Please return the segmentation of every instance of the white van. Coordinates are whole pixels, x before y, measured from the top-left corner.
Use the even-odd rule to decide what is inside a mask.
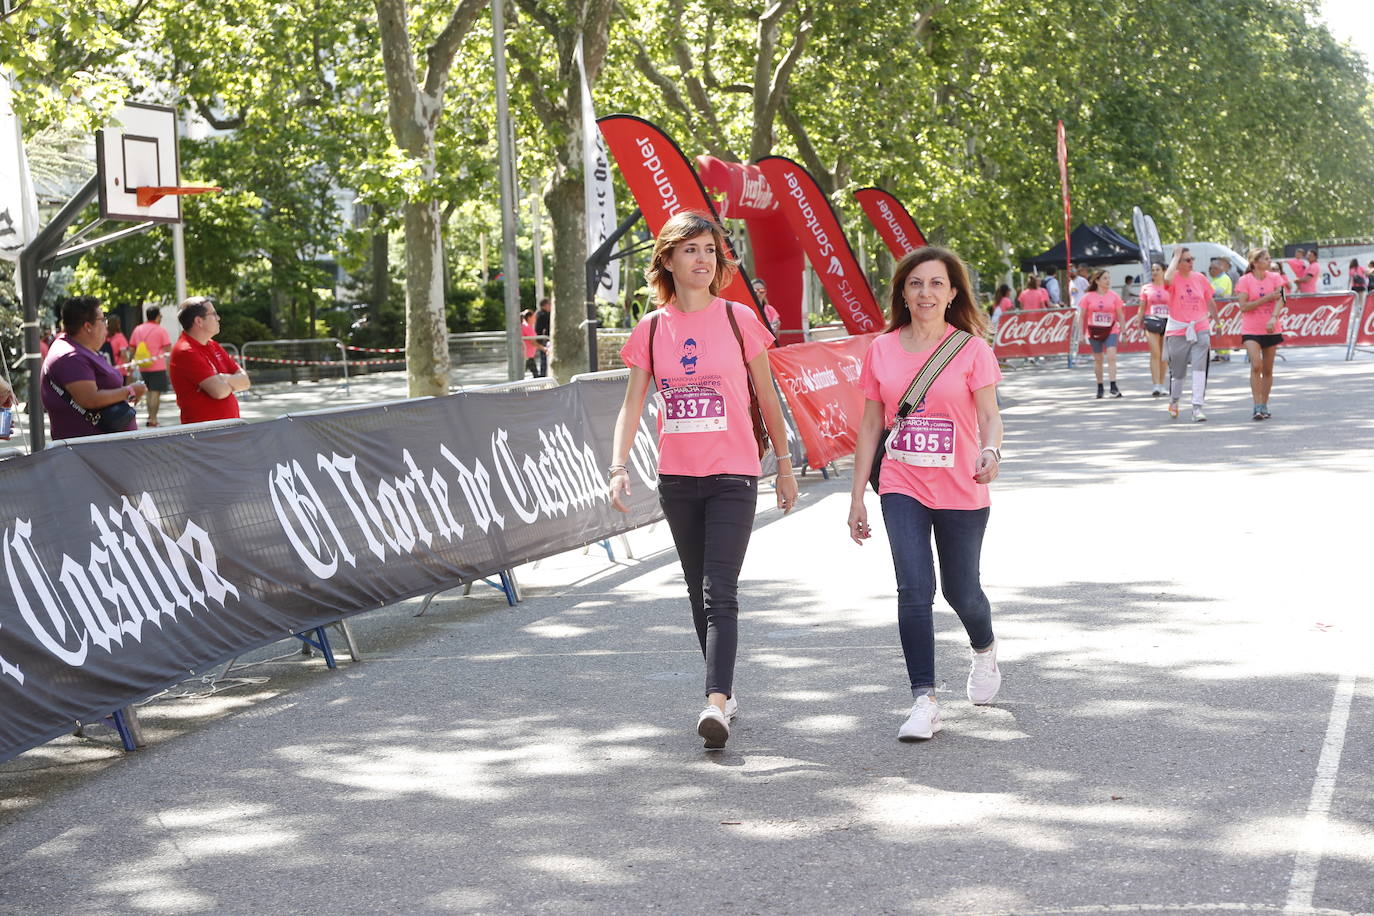
[[[1207,273],[1212,258],[1225,258],[1231,266],[1230,274],[1234,284],[1248,267],[1244,257],[1225,245],[1201,242],[1168,243],[1164,248],[1166,264],[1171,261],[1175,247],[1180,244],[1188,249],[1195,258],[1194,269],[1201,273]],[[1112,265],[1106,268],[1111,279],[1112,288],[1120,294],[1129,276],[1132,280],[1130,287],[1130,296],[1135,296],[1143,282],[1148,281],[1148,275],[1141,277],[1143,268],[1139,261],[1125,264]],[[1130,297],[1123,296],[1129,304]]]

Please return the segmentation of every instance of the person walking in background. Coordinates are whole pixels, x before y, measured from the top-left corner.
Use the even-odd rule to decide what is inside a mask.
[[[546,297],[540,300],[538,309],[535,315],[535,333],[543,347],[538,353],[538,377],[547,377],[550,348],[551,320],[551,299]]]
[[[1012,298],[1012,288],[1005,283],[998,286],[994,296],[994,303],[991,315],[991,324],[994,334],[1004,316],[1015,308]]]
[[[1050,301],[1048,294],[1040,285],[1039,275],[1031,274],[1026,279],[1026,286],[1018,295],[1017,300],[1022,310],[1044,309],[1049,307]]]
[[[1045,277],[1043,283],[1043,288],[1047,297],[1047,306],[1056,306],[1060,304],[1061,300],[1060,284],[1054,271],[1050,271]]]
[[[1111,288],[1111,280],[1107,271],[1099,269],[1091,274],[1089,281],[1091,289],[1078,300],[1082,315],[1083,332],[1087,338],[1093,354],[1098,399],[1104,398],[1104,355],[1107,366],[1111,397],[1117,398],[1123,397],[1117,383],[1117,353],[1121,329],[1125,322],[1123,301]]]
[[[1075,268],[1075,275],[1071,282],[1071,297],[1070,304],[1076,308],[1080,305],[1082,297],[1092,288],[1090,277],[1091,272],[1089,266],[1081,263]]]
[[[757,299],[761,303],[766,321],[774,336],[779,335],[781,328],[781,321],[780,314],[769,300],[765,282],[759,278],[754,278],[750,283]]]
[[[1192,366],[1192,419],[1196,422],[1206,421],[1204,410],[1211,322],[1217,317],[1212,287],[1205,276],[1193,270],[1194,258],[1189,249],[1178,247],[1165,274],[1165,281],[1170,293],[1169,316],[1165,334],[1167,359],[1170,372],[1170,416],[1177,419],[1185,375]]]
[[[248,375],[213,338],[219,333],[221,320],[215,303],[210,297],[198,296],[186,299],[179,307],[178,320],[183,330],[171,352],[169,374],[179,409],[181,424],[239,418],[240,409],[236,394],[249,388],[251,383]]]
[[[1278,320],[1284,308],[1288,280],[1282,273],[1270,270],[1271,259],[1268,250],[1251,249],[1247,254],[1249,268],[1237,285],[1238,304],[1242,314],[1242,339],[1250,364],[1250,383],[1252,394],[1252,420],[1260,421],[1270,418],[1268,403],[1273,381],[1273,370],[1277,348],[1284,336],[1278,332]]]
[[[40,375],[41,402],[49,420],[52,439],[68,439],[137,429],[136,410],[118,405],[137,400],[149,389],[142,383],[125,384],[122,375],[97,351],[106,340],[106,318],[96,296],[66,298],[61,307],[63,333],[54,340],[43,363]],[[116,427],[111,422],[112,418],[122,421]],[[127,413],[127,421],[120,416]]]
[[[155,305],[146,307],[145,314],[146,320],[135,328],[129,336],[129,347],[137,354],[141,344],[146,352],[149,361],[137,367],[148,390],[148,427],[156,427],[161,394],[169,390],[169,382],[166,357],[171,348],[170,336],[160,323],[161,307]]]
[[[1288,259],[1284,263],[1293,274],[1293,283],[1298,284],[1306,277],[1307,267],[1306,250],[1302,248],[1297,248],[1293,257]]]
[[[1352,257],[1348,269],[1348,287],[1357,294],[1357,302],[1362,302],[1368,283],[1368,271],[1360,265],[1358,259]]]
[[[659,233],[646,277],[659,307],[638,323],[620,353],[629,373],[625,396],[616,421],[608,486],[613,508],[626,513],[631,489],[627,464],[649,391],[659,404],[659,500],[681,562],[698,641],[706,663],[706,707],[697,717],[697,731],[708,749],[723,748],[738,710],[733,684],[738,641],[738,578],[754,525],[761,451],[751,414],[754,396],[770,441],[785,447],[787,433],[767,353],[774,339],[753,308],[717,296],[736,271],[722,228],[706,214],[682,210],[668,220]],[[795,505],[798,491],[790,455],[777,452],[776,505],[786,513]]]
[[[1216,299],[1230,298],[1233,291],[1232,281],[1227,271],[1229,265],[1225,258],[1216,257],[1211,259],[1208,270],[1209,278]],[[1218,349],[1212,357],[1213,361],[1230,361],[1230,350]]]
[[[130,376],[130,370],[120,368],[129,359],[129,343],[127,338],[122,332],[122,327],[119,317],[111,314],[106,316],[107,320],[108,332],[105,343],[101,346],[100,350],[114,367],[119,370],[127,382]]]
[[[1304,271],[1298,283],[1298,291],[1305,294],[1316,293],[1318,281],[1322,273],[1322,267],[1318,260],[1319,256],[1317,249],[1309,249],[1307,253],[1307,260]]]
[[[914,703],[898,732],[899,741],[927,740],[942,728],[936,693],[933,611],[935,587],[935,555],[938,551],[941,591],[963,625],[971,646],[971,666],[965,688],[970,702],[986,705],[996,697],[1001,681],[990,604],[979,581],[981,549],[989,515],[989,485],[999,474],[1003,428],[997,405],[996,385],[1002,376],[992,350],[983,337],[983,315],[975,302],[965,266],[955,252],[927,246],[908,254],[896,265],[890,292],[888,329],[875,338],[864,361],[860,381],[866,401],[858,433],[848,526],[850,538],[859,546],[872,535],[864,499],[875,454],[883,448],[878,490],[896,576],[898,628]],[[917,404],[901,407],[914,384],[937,355],[934,378]]]
[[[525,369],[531,377],[540,377],[536,355],[546,349],[538,340],[534,317],[534,310],[526,309],[521,312],[521,319],[522,337],[524,345]]]
[[[1150,280],[1142,286],[1139,295],[1139,320],[1146,337],[1150,354],[1150,369],[1152,384],[1152,396],[1161,396],[1167,393],[1166,381],[1167,365],[1164,355],[1164,337],[1168,322],[1170,295],[1164,280],[1166,270],[1164,264],[1152,263]]]

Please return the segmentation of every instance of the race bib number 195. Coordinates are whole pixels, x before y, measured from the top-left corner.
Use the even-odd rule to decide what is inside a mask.
[[[908,417],[898,422],[888,441],[887,455],[894,460],[910,465],[922,467],[952,467],[955,453],[956,429],[953,421],[947,418]]]
[[[727,429],[725,399],[722,393],[713,388],[705,386],[681,386],[662,390],[657,393],[663,424],[663,433],[703,432],[723,431]]]

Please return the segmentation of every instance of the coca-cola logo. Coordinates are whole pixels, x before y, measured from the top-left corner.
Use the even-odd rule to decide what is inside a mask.
[[[1281,331],[1286,335],[1304,338],[1330,338],[1341,339],[1345,338],[1346,317],[1349,308],[1348,304],[1318,306],[1309,312],[1287,311],[1280,318]]]
[[[998,345],[1068,343],[1071,334],[1073,312],[1069,310],[1035,311],[1018,314],[1011,313],[1004,316],[998,327],[996,341]]]
[[[1374,309],[1367,305],[1365,307],[1360,335],[1362,339],[1374,338]]]

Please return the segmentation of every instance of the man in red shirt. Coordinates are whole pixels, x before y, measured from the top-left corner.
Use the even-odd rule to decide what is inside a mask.
[[[249,377],[213,338],[220,331],[220,320],[214,301],[207,297],[192,297],[180,304],[178,318],[184,331],[172,348],[170,366],[171,382],[181,414],[181,424],[240,417],[236,393],[250,387]]]

